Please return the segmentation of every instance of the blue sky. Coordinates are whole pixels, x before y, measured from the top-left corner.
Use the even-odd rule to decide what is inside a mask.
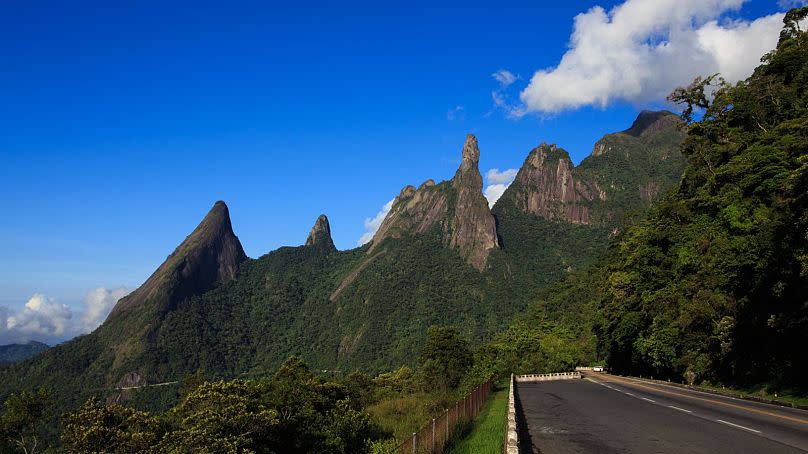
[[[137,2],[138,6],[116,6],[117,2],[20,2],[5,5],[0,24],[0,190],[5,194],[0,236],[0,313],[18,311],[35,293],[78,312],[90,289],[137,288],[194,227],[217,199],[228,202],[235,230],[250,257],[257,257],[280,246],[301,244],[319,213],[329,216],[336,245],[342,249],[354,247],[365,230],[364,219],[371,218],[405,185],[452,177],[466,132],[477,134],[481,150],[481,170],[518,168],[531,148],[544,141],[559,143],[579,162],[603,134],[627,128],[640,109],[664,107],[658,87],[643,88],[642,93],[608,88],[622,95],[605,99],[597,92],[569,107],[564,99],[551,105],[544,80],[528,90],[535,71],[558,67],[557,82],[582,69],[570,52],[575,16],[599,4],[607,12],[623,2],[535,2],[486,4],[452,4],[367,2],[340,7],[311,6],[293,8],[268,2],[220,3]],[[720,28],[783,11],[774,1],[709,0],[727,4],[714,18]],[[517,78],[505,88],[491,75],[504,69]],[[711,19],[693,11],[694,28]],[[645,43],[666,38],[654,28]],[[610,83],[621,84],[630,75],[619,73]],[[570,54],[568,66],[559,68],[563,55]],[[609,72],[600,67],[587,69],[598,74]],[[497,106],[491,93],[501,95]]]

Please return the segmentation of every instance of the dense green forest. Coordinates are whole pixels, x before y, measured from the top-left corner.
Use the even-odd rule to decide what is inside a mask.
[[[671,94],[671,100],[684,104],[686,117],[690,122],[683,152],[691,162],[679,187],[655,206],[648,219],[638,223],[621,236],[609,259],[598,328],[600,347],[614,370],[619,372],[744,384],[772,381],[787,386],[799,385],[808,360],[805,344],[808,327],[808,97],[808,38],[797,25],[808,13],[808,8],[789,11],[777,49],[765,56],[750,78],[732,87],[713,75]],[[693,112],[703,108],[703,118],[693,122]]]
[[[458,387],[473,362],[472,349],[456,328],[433,326],[429,330],[415,370],[405,367],[373,377],[358,370],[338,379],[316,374],[300,357],[288,357],[272,375],[259,379],[212,380],[202,369],[186,375],[179,385],[168,389],[178,402],[165,411],[145,411],[134,408],[131,400],[123,404],[94,395],[75,409],[61,414],[55,398],[57,390],[43,387],[10,395],[0,412],[0,452],[37,452],[50,445],[49,452],[57,446],[66,452],[151,453],[193,452],[206,453],[326,453],[343,454],[369,452],[384,454],[392,453],[402,433],[410,433],[439,408],[445,408],[466,390]],[[126,391],[130,399],[138,400],[140,394],[150,392],[148,388]],[[402,403],[416,420],[401,421]]]

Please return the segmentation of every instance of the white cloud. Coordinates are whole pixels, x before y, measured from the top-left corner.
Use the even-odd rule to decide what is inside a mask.
[[[487,181],[491,184],[503,184],[501,183],[509,184],[513,181],[519,171],[516,169],[508,169],[504,171],[500,172],[498,168],[493,168],[488,170],[486,174]]]
[[[129,293],[129,289],[121,288],[109,290],[104,288],[97,288],[87,293],[83,301],[83,310],[75,314],[70,307],[42,294],[36,293],[28,299],[22,310],[13,311],[6,307],[0,307],[0,344],[13,343],[22,343],[32,340],[42,341],[51,344],[57,343],[81,334],[89,333],[102,323],[115,303],[121,298]]]
[[[688,84],[697,76],[720,72],[730,83],[746,78],[760,62],[760,57],[776,46],[784,15],[779,13],[749,21],[722,21],[726,13],[737,9],[747,0],[627,0],[608,12],[598,5],[576,16],[568,50],[556,67],[537,71],[520,95],[521,106],[509,108],[509,115],[520,116],[530,112],[550,114],[586,106],[606,107],[617,99],[637,104],[661,100],[676,87]]]
[[[508,88],[515,82],[520,79],[520,76],[516,75],[505,69],[502,69],[490,75],[498,82],[499,87],[491,92],[492,100],[495,106],[505,111],[508,117],[518,117],[522,115],[522,110],[519,106],[515,106],[507,92]]]
[[[99,326],[105,319],[118,300],[129,294],[130,290],[122,287],[112,290],[100,287],[88,292],[83,301],[84,309],[81,319],[81,333],[89,333]]]
[[[485,198],[488,200],[489,208],[493,207],[496,202],[503,194],[509,185],[503,184],[492,184],[494,185],[489,185],[485,188],[484,193]]]
[[[502,171],[496,168],[492,168],[486,172],[487,185],[484,190],[484,195],[488,201],[489,207],[493,207],[496,202],[502,195],[515,178],[517,174],[517,169],[509,169]]]
[[[55,302],[52,298],[36,293],[26,303],[22,311],[7,317],[6,322],[6,328],[9,333],[16,332],[24,336],[59,337],[64,335],[72,321],[72,312],[68,306]]]
[[[461,120],[464,118],[464,107],[460,105],[457,105],[457,106],[447,112],[447,120],[452,121],[456,119]]]
[[[519,76],[515,75],[509,71],[504,69],[501,69],[492,74],[492,76],[498,83],[499,81],[500,86],[504,88],[509,86],[519,79]]]
[[[395,198],[386,203],[378,213],[372,218],[366,218],[364,221],[364,226],[366,230],[358,241],[358,245],[361,246],[371,241],[376,232],[391,209],[395,200]]]

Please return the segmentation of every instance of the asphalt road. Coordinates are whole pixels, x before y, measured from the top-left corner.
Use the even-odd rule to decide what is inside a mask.
[[[808,452],[808,411],[799,410],[757,403],[679,388],[606,375],[597,374],[586,379],[517,384],[517,394],[527,426],[522,438],[527,438],[523,452],[545,453],[762,453],[767,454]]]

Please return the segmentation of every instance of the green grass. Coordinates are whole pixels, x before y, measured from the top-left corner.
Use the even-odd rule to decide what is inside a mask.
[[[508,387],[502,384],[494,388],[491,395],[482,408],[478,416],[450,447],[447,453],[452,454],[494,454],[501,453],[505,438],[507,414]]]
[[[453,400],[448,396],[439,394],[421,393],[416,393],[409,395],[391,397],[364,408],[385,431],[392,432],[395,439],[399,441],[417,431],[445,408],[453,404]]]

